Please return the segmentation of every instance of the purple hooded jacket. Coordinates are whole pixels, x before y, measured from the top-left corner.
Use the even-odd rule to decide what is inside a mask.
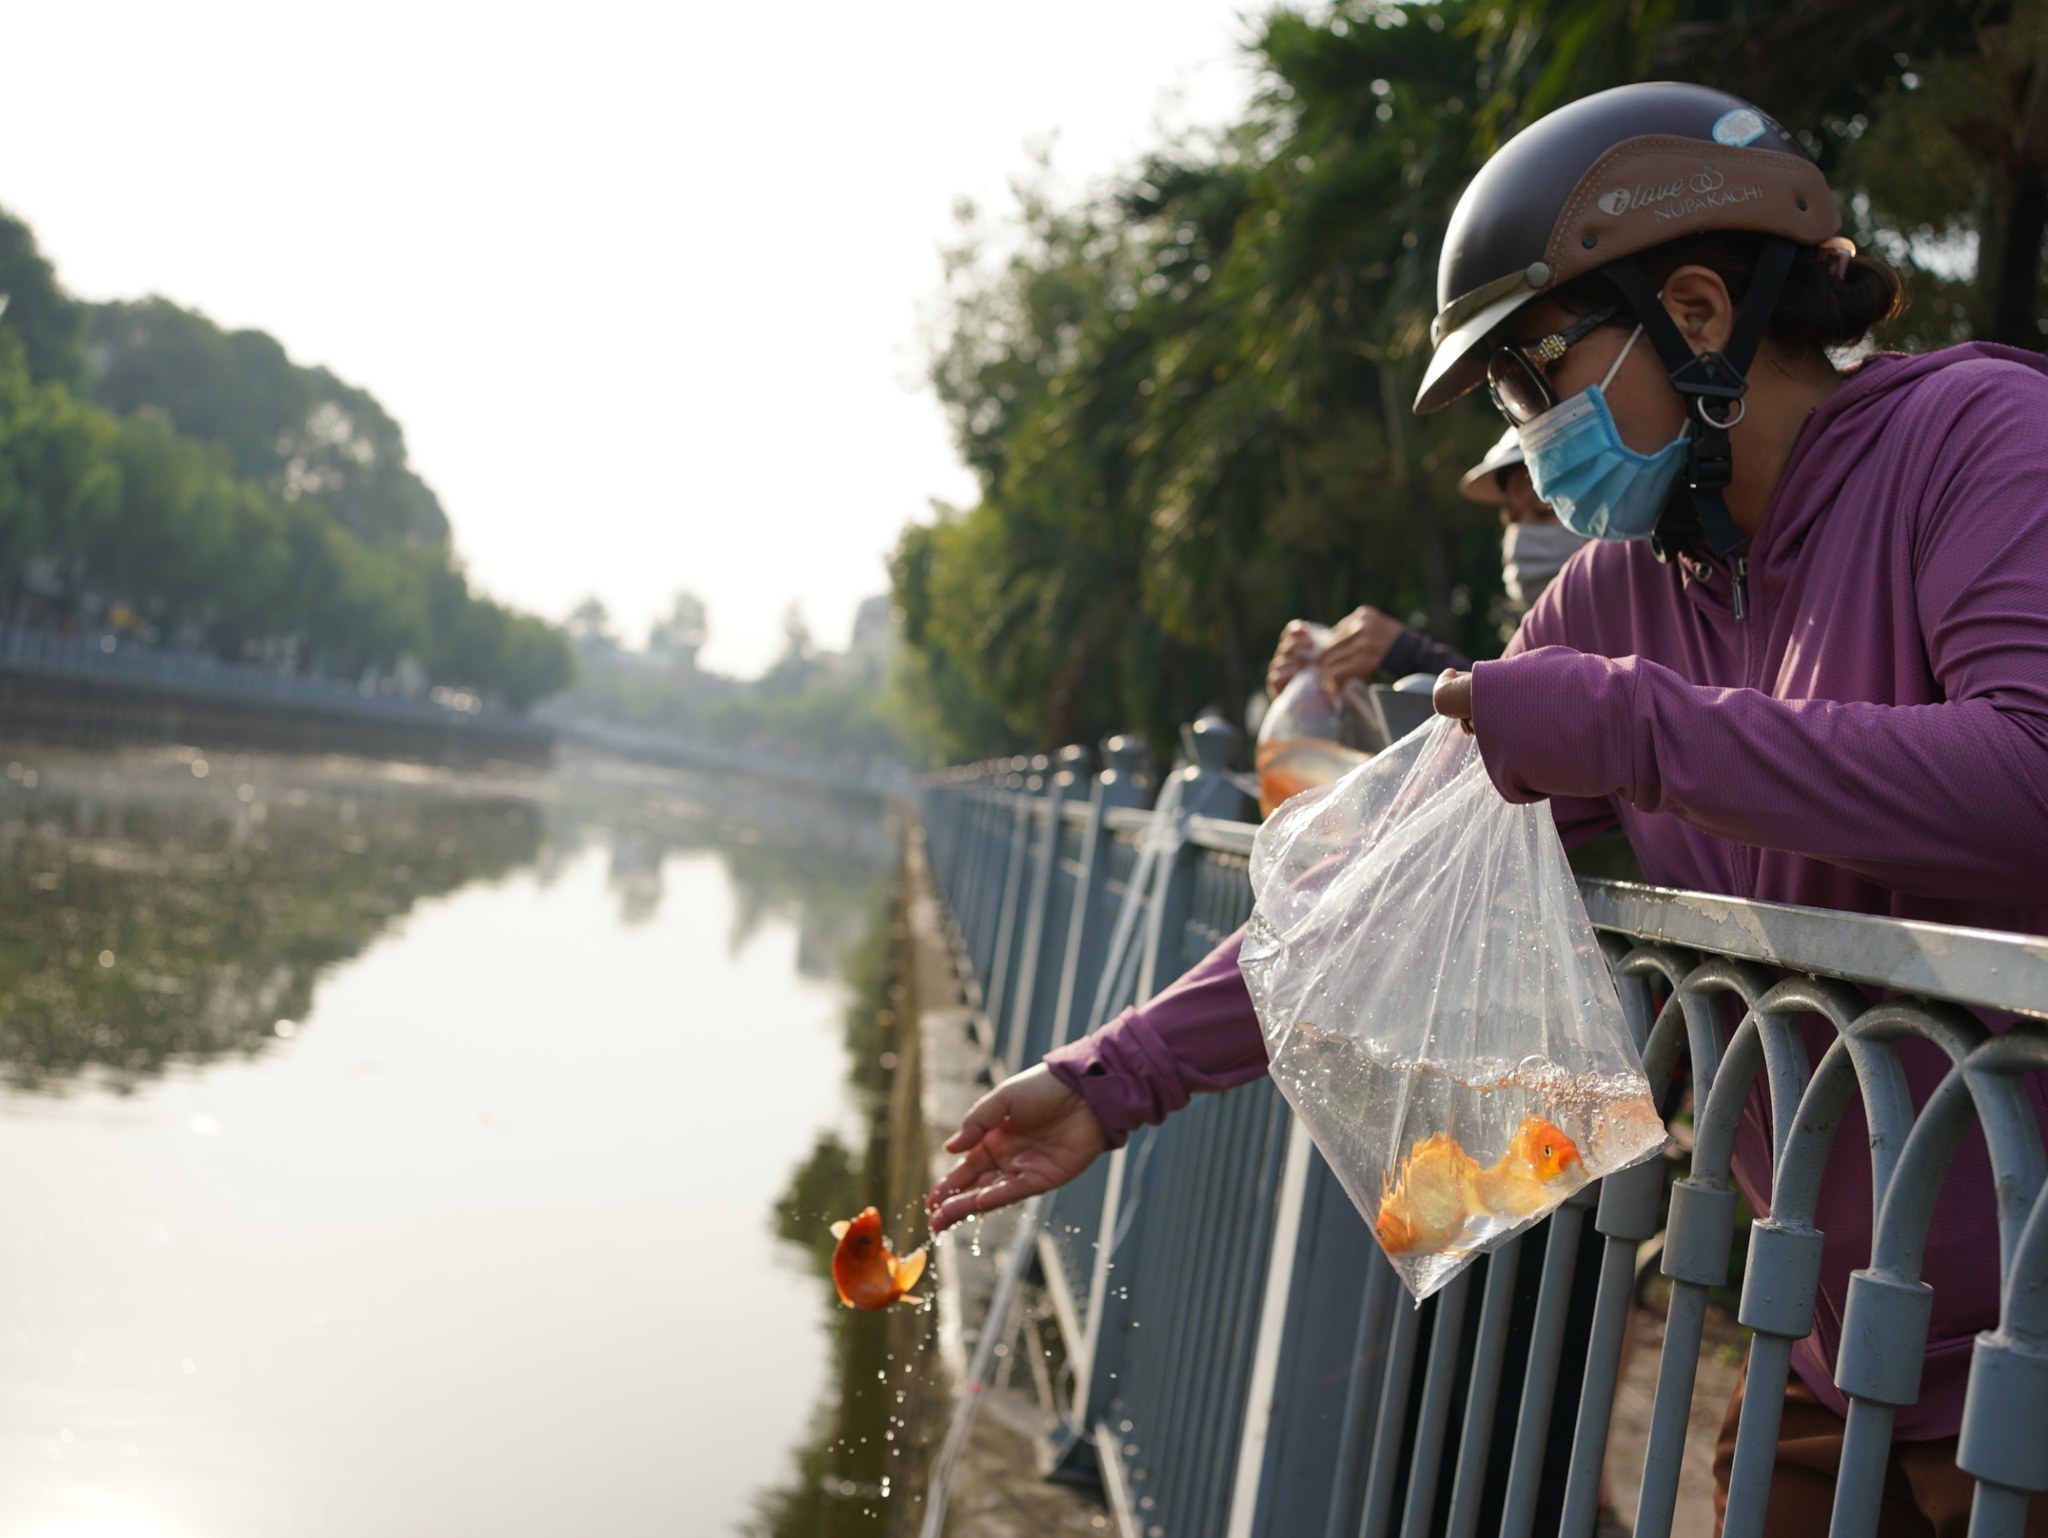
[[[1473,721],[1488,774],[1511,801],[1547,798],[1568,846],[1620,822],[1650,882],[1743,897],[2038,934],[2048,933],[2048,359],[1979,343],[1920,357],[1868,358],[1805,424],[1748,555],[1748,619],[1735,621],[1727,573],[1688,562],[1660,566],[1644,542],[1588,544],[1544,593],[1501,659],[1473,668]],[[1236,964],[1236,936],[1156,999],[1046,1058],[1115,1136],[1266,1071],[1263,1039]],[[1929,1238],[1924,1274],[1935,1295],[1921,1401],[1897,1416],[1896,1435],[1922,1441],[1958,1431],[1973,1336],[1997,1322],[1998,1249],[1987,1147],[1973,1129],[1952,1167]],[[1866,1122],[1853,1103],[1833,1145],[1816,1220],[1826,1239],[1815,1332],[1795,1349],[1794,1367],[1826,1405],[1844,1411],[1832,1374],[1850,1271],[1867,1263],[1873,1226]],[[1767,1214],[1771,1164],[1768,1107],[1760,1088],[1748,1104],[1734,1173],[1754,1211]],[[1913,1041],[1900,1050],[1917,1107],[1948,1068],[1939,1049]],[[1833,1031],[1815,1020],[1805,1030],[1815,1063]],[[2037,1120],[2048,1129],[2048,1099],[2038,1078],[2029,1084]]]

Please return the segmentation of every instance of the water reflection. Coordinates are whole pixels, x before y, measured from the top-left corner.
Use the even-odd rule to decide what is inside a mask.
[[[730,1532],[779,1476],[815,1405],[869,1348],[828,1337],[829,1293],[766,1222],[796,1168],[836,1207],[873,1138],[881,1062],[839,1013],[891,885],[896,836],[878,808],[596,762],[494,776],[313,760],[214,758],[159,752],[66,755],[17,747],[0,798],[0,1167],[0,1372],[0,1538],[61,1531],[241,1535],[490,1530],[507,1538],[598,1528],[609,1533]],[[844,1082],[849,1047],[868,1057],[857,1084]]]
[[[899,829],[871,800],[727,780],[696,780],[618,760],[594,759],[575,762],[559,786],[549,820],[560,858],[581,839],[604,838],[609,848],[608,886],[617,895],[622,923],[644,924],[661,911],[665,863],[676,853],[717,847],[733,881],[735,896],[727,944],[737,954],[770,919],[792,919],[799,924],[799,968],[804,976],[821,979],[837,975],[842,958],[864,940],[877,898],[896,859]]]
[[[176,1059],[199,1062],[230,1052],[255,1053],[276,1037],[278,1023],[304,1016],[319,972],[352,955],[420,900],[501,875],[536,858],[542,838],[541,806],[529,798],[450,794],[423,776],[310,774],[302,766],[157,753],[49,759],[0,781],[0,1078],[17,1087],[48,1088],[90,1069],[110,1087],[127,1090]]]
[[[932,1311],[901,1308],[875,1313],[832,1307],[832,1373],[806,1441],[793,1454],[794,1472],[759,1499],[747,1538],[893,1538],[917,1531],[928,1447],[923,1445],[936,1319]],[[873,1205],[884,1211],[886,1229],[910,1246],[923,1229],[915,1198],[923,1183],[922,1138],[905,1132],[923,1118],[917,1092],[917,1041],[900,975],[904,931],[894,909],[879,905],[871,917],[868,935],[845,967],[854,991],[843,1024],[850,1093],[862,1113],[861,1135],[851,1143],[828,1131],[793,1174],[776,1207],[776,1232],[806,1264],[830,1299],[831,1220]],[[930,1297],[936,1285],[937,1258],[920,1291]]]
[[[83,1072],[119,1091],[161,1073],[168,1063],[259,1052],[306,1013],[320,972],[351,957],[419,902],[538,863],[544,875],[563,870],[592,843],[609,844],[608,881],[623,924],[645,925],[661,910],[664,865],[678,854],[720,848],[735,886],[728,945],[735,955],[771,916],[798,921],[800,973],[823,980],[861,935],[864,897],[893,858],[893,829],[868,805],[704,781],[599,760],[575,765],[561,778],[522,774],[498,780],[404,766],[285,759],[217,758],[177,749],[119,755],[29,755],[0,780],[0,1081],[18,1088],[54,1089]]]

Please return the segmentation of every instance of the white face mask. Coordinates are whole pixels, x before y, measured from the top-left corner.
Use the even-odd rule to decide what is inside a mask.
[[[1510,602],[1525,608],[1533,605],[1549,582],[1586,541],[1559,523],[1513,523],[1505,530],[1502,550],[1504,587]]]

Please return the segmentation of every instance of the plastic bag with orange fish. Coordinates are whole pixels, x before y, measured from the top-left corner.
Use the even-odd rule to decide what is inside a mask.
[[[1324,688],[1321,671],[1313,659],[1305,664],[1276,696],[1260,722],[1254,758],[1262,816],[1270,816],[1281,805],[1302,791],[1331,783],[1370,759],[1379,739],[1360,694],[1348,693],[1333,701]],[[1311,643],[1317,653],[1330,642],[1332,632],[1324,626],[1310,627]]]
[[[1482,1254],[1541,1218],[1583,1185],[1655,1154],[1666,1135],[1547,805],[1507,803],[1489,781],[1474,743],[1447,717],[1414,732],[1335,785],[1296,796],[1261,827],[1250,860],[1256,906],[1240,961],[1266,1037],[1273,1075],[1418,1302]]]

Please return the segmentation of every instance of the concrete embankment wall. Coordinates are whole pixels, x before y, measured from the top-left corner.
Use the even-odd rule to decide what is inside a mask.
[[[493,759],[543,765],[553,761],[553,730],[525,720],[406,706],[386,709],[375,699],[357,704],[341,695],[330,708],[299,699],[186,689],[149,679],[9,667],[0,668],[0,734],[94,747],[129,742],[177,742],[200,746],[295,752],[331,752],[442,763],[474,763]]]

